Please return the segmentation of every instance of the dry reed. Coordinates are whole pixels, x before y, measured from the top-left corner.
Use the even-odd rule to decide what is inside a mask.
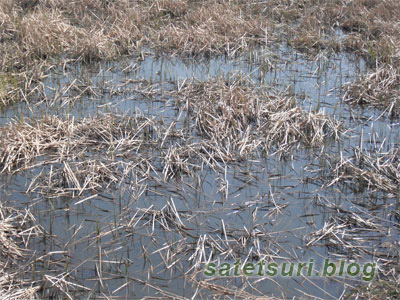
[[[0,255],[1,259],[0,266],[0,290],[1,298],[5,300],[33,299],[37,299],[37,291],[41,287],[26,279],[21,274],[32,271],[32,263],[29,258],[31,253],[28,249],[31,240],[43,234],[42,229],[37,225],[35,219],[29,210],[21,211],[5,206],[1,203],[0,206]]]
[[[331,138],[335,140],[340,138],[341,127],[340,123],[319,112],[305,111],[298,106],[295,98],[283,93],[276,93],[255,87],[243,78],[236,79],[230,82],[220,78],[215,81],[200,83],[189,83],[179,91],[182,103],[191,113],[200,136],[211,141],[217,145],[225,157],[232,157],[231,152],[241,158],[257,151],[260,147],[264,149],[265,153],[284,153],[301,144],[306,147],[323,149],[325,142]]]

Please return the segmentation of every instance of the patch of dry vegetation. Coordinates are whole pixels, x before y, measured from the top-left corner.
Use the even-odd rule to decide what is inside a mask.
[[[230,82],[218,78],[215,82],[191,83],[181,89],[178,96],[183,97],[182,101],[186,107],[192,114],[199,133],[202,138],[212,140],[227,152],[232,151],[244,156],[260,148],[264,149],[265,153],[277,152],[282,154],[289,151],[293,146],[318,147],[323,148],[328,139],[338,140],[340,136],[340,123],[319,112],[305,111],[298,106],[295,98],[288,95],[268,91],[264,88],[256,88],[251,84],[241,79]]]
[[[263,41],[264,31],[268,24],[264,24],[262,19],[256,18],[243,14],[239,6],[236,6],[230,3],[220,3],[213,1],[208,1],[194,9],[190,10],[178,21],[167,24],[154,32],[154,36],[153,43],[162,49],[179,53],[190,54],[206,53],[209,54],[219,54],[223,53],[234,54],[241,50],[247,49],[253,44],[258,44]]]
[[[0,51],[1,65],[0,88],[0,101],[4,106],[14,101],[27,100],[32,92],[38,88],[39,84],[32,84],[40,81],[51,65],[66,59],[71,59],[88,62],[95,60],[115,59],[127,55],[143,57],[146,48],[180,55],[217,54],[232,54],[249,49],[254,44],[264,43],[264,30],[269,21],[244,13],[241,6],[229,1],[218,3],[214,1],[191,2],[186,0],[176,1],[159,0],[145,1],[139,0],[131,1],[125,0],[113,1],[93,0],[77,1],[53,0],[28,1],[16,0],[9,0],[0,2]]]
[[[100,0],[84,1],[74,1],[48,0],[38,1],[28,8],[21,1],[11,0],[0,5],[2,43],[10,47],[16,49],[26,57],[42,57],[64,54],[85,60],[114,58],[126,53],[137,54],[142,50],[142,46],[153,48],[160,48],[167,51],[175,51],[181,54],[216,53],[227,53],[245,48],[262,37],[264,30],[264,25],[262,21],[242,13],[241,7],[230,2],[218,3],[214,1],[199,2],[158,0],[148,1],[104,1]]]
[[[355,149],[354,158],[348,158],[342,157],[340,161],[336,162],[333,172],[336,175],[334,181],[342,181],[350,184],[359,191],[368,190],[378,190],[386,192],[390,196],[394,196],[399,195],[400,173],[400,163],[399,159],[400,149],[397,147],[392,147],[389,151],[385,152],[380,149],[376,149],[372,151],[363,150],[359,148]]]
[[[317,54],[324,50],[335,51],[347,50],[365,58],[372,64],[378,64],[377,68],[393,68],[395,73],[399,74],[400,48],[399,32],[400,6],[397,0],[379,1],[372,0],[330,1],[281,1],[275,0],[266,2],[252,1],[222,1],[154,0],[150,1],[132,0],[105,1],[101,0],[70,1],[60,0],[43,0],[37,1],[7,0],[0,3],[0,38],[2,59],[2,76],[0,84],[0,99],[5,104],[27,95],[34,87],[24,85],[24,78],[33,78],[37,81],[41,79],[35,71],[28,75],[21,72],[29,70],[41,60],[51,64],[49,57],[67,57],[85,61],[96,59],[115,59],[125,54],[143,57],[144,51],[148,49],[180,55],[198,55],[239,54],[246,50],[251,50],[254,45],[267,45],[272,42],[286,41],[293,47],[305,52]],[[350,87],[345,100],[355,103],[369,102],[368,98],[364,99]],[[368,85],[369,74],[356,84],[364,90]],[[388,88],[395,98],[396,84]],[[384,92],[377,87],[375,93]],[[398,80],[396,75],[392,80]]]
[[[331,46],[338,49],[346,49],[368,58],[373,54],[382,60],[390,58],[395,53],[391,51],[398,41],[399,31],[398,21],[400,14],[400,6],[397,0],[380,1],[376,0],[343,0],[335,1],[325,0],[303,1],[276,1],[268,1],[268,8],[265,3],[249,2],[253,13],[263,15],[279,24],[285,29],[282,33],[287,33],[289,42],[295,47],[299,47],[306,51],[319,50]],[[338,35],[334,34],[338,29],[344,31]]]
[[[113,58],[122,54],[136,49],[136,43],[140,41],[143,35],[138,27],[143,25],[145,21],[141,19],[145,12],[136,5],[116,5],[112,7],[100,5],[104,1],[94,1],[94,5],[85,7],[80,1],[69,3],[55,3],[51,1],[44,1],[39,7],[26,13],[21,20],[21,26],[18,38],[22,50],[26,55],[44,57],[51,55],[61,55],[65,54],[82,60],[101,59]]]
[[[182,175],[191,175],[193,171],[209,167],[214,170],[224,170],[226,163],[254,157],[263,157],[271,155],[285,155],[301,145],[317,151],[323,151],[325,145],[331,141],[340,139],[341,124],[320,112],[305,111],[299,107],[294,97],[257,88],[242,78],[230,82],[222,79],[203,83],[191,82],[169,92],[176,100],[175,104],[180,116],[187,116],[185,121],[180,118],[166,122],[155,117],[146,117],[138,113],[132,116],[122,116],[111,114],[98,115],[77,121],[73,118],[44,117],[40,119],[14,121],[1,128],[0,137],[0,172],[13,174],[33,169],[38,170],[27,191],[49,193],[54,196],[66,195],[79,196],[96,194],[103,189],[115,188],[127,183],[133,191],[141,191],[140,182],[147,179],[166,181],[171,178],[178,178]],[[186,122],[186,126],[177,128],[176,123]]]
[[[141,149],[146,154],[145,148],[155,145],[155,141],[145,136],[153,129],[154,121],[140,116],[133,118],[123,116],[105,115],[96,118],[87,118],[77,122],[73,119],[62,120],[56,117],[52,117],[24,122],[16,121],[3,128],[1,138],[1,147],[2,159],[0,163],[2,169],[1,172],[13,173],[41,167],[42,169],[32,181],[28,189],[31,192],[40,192],[55,196],[69,195],[76,196],[95,193],[110,187],[116,187],[126,180],[136,189],[136,185],[143,177],[150,176],[151,167],[148,163],[148,158],[137,153]],[[119,157],[129,155],[130,159],[122,162]]]
[[[73,118],[65,120],[60,119],[57,117],[45,117],[40,120],[31,120],[31,122],[24,122],[16,121],[9,124],[2,129],[1,139],[2,143],[2,161],[1,159],[2,172],[7,171],[7,172],[18,171],[29,168],[29,164],[36,158],[45,155],[49,155],[50,159],[54,159],[61,162],[65,159],[74,160],[78,154],[85,155],[85,150],[91,147],[98,147],[102,150],[107,150],[106,154],[111,152],[128,150],[133,151],[143,144],[142,135],[145,128],[152,125],[152,121],[144,118],[132,119],[128,117],[123,117],[119,118],[112,115],[104,115],[104,117],[92,118],[87,118],[77,122]]]
[[[398,282],[394,282],[382,280],[374,282],[367,286],[360,287],[345,295],[344,299],[359,299],[380,300],[384,300],[398,299],[400,296],[400,290]]]
[[[349,103],[382,108],[387,111],[388,116],[395,117],[399,115],[400,103],[400,68],[390,64],[381,66],[372,72],[347,85],[345,88],[344,100]]]
[[[28,261],[31,253],[27,249],[31,239],[42,234],[40,227],[36,225],[36,221],[32,214],[27,209],[26,212],[3,206],[0,202],[0,258],[0,289],[1,299],[8,300],[14,300],[37,299],[37,292],[40,287],[32,284],[29,280],[26,280],[20,275],[30,271],[32,267]]]
[[[375,0],[363,1],[359,0],[347,6],[347,12],[340,24],[344,30],[351,32],[345,40],[344,43],[347,48],[363,56],[375,68],[355,82],[349,84],[346,88],[346,93],[344,100],[353,104],[359,104],[387,109],[390,115],[394,116],[398,114],[400,109],[400,99],[399,95],[400,79],[400,28],[399,24],[400,14],[400,3],[397,1],[373,1]]]

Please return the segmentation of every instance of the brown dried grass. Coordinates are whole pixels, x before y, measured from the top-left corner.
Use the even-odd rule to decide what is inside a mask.
[[[397,69],[400,61],[399,31],[400,5],[396,0],[380,1],[368,0],[334,1],[269,1],[267,6],[266,2],[250,1],[207,1],[195,2],[186,0],[118,1],[87,0],[83,1],[45,0],[30,2],[19,0],[7,0],[0,3],[0,35],[3,78],[31,78],[33,74],[22,74],[25,70],[30,70],[41,61],[45,60],[50,63],[49,57],[67,57],[85,61],[96,59],[114,59],[126,54],[144,57],[144,50],[151,49],[178,55],[199,55],[240,54],[251,49],[257,45],[267,45],[272,42],[285,40],[296,49],[309,53],[318,54],[322,51],[341,51],[345,49],[362,56],[372,65],[382,68],[389,66]],[[1,101],[5,105],[11,102],[26,98],[35,86],[26,87],[23,79],[17,81],[17,85],[3,84],[0,88]],[[338,29],[344,31],[345,35],[337,34]],[[34,81],[40,80],[40,76],[35,76]],[[395,93],[396,89],[391,87],[390,92]],[[349,96],[357,100],[357,95]]]
[[[385,109],[390,117],[397,117],[400,111],[400,68],[393,67],[392,65],[384,65],[377,68],[376,70],[364,75],[357,80],[345,86],[345,93],[343,98],[346,102],[372,107],[377,107]]]
[[[253,153],[260,147],[267,153],[271,154],[275,152],[282,154],[297,146],[302,145],[312,148],[314,147],[323,149],[325,144],[329,138],[340,139],[340,123],[319,112],[307,112],[298,106],[294,97],[257,88],[247,82],[244,78],[231,82],[226,81],[220,78],[215,81],[200,83],[192,83],[181,89],[180,93],[182,101],[189,111],[193,112],[193,116],[200,135],[217,143],[221,149],[228,153],[231,151],[242,156]]]
[[[252,45],[264,42],[263,38],[265,29],[268,24],[263,24],[263,20],[258,18],[251,18],[243,14],[241,10],[236,6],[230,3],[217,3],[214,1],[208,1],[198,7],[187,12],[178,22],[170,23],[155,29],[153,42],[158,48],[183,54],[197,54],[201,53],[214,54],[218,54],[225,53],[230,54],[235,53],[239,50],[247,49]]]
[[[37,225],[35,219],[29,210],[23,211],[19,211],[13,208],[7,207],[0,203],[0,255],[1,259],[0,264],[0,290],[1,298],[7,300],[37,299],[37,292],[40,287],[32,284],[29,280],[26,280],[20,275],[30,271],[31,266],[28,262],[30,255],[28,248],[30,240],[42,234],[41,228]]]
[[[400,151],[398,147],[392,147],[389,151],[385,152],[378,148],[372,151],[363,150],[359,148],[355,149],[355,153],[354,158],[350,159],[343,156],[341,160],[336,163],[333,172],[335,176],[334,182],[340,181],[348,183],[357,191],[371,191],[380,190],[392,197],[398,195],[399,191],[398,187],[400,182],[400,168],[399,155]]]

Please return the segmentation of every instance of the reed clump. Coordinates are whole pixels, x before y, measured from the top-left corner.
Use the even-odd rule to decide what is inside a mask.
[[[15,173],[41,167],[42,169],[29,186],[27,191],[45,193],[53,197],[64,195],[77,196],[88,194],[92,195],[101,190],[116,187],[130,178],[137,178],[138,174],[150,176],[146,150],[157,142],[153,140],[145,138],[146,133],[153,127],[153,120],[138,116],[134,118],[108,114],[93,118],[87,118],[77,122],[73,118],[64,120],[57,117],[45,117],[40,120],[15,121],[2,128],[1,141],[1,173]],[[128,155],[130,160],[121,161],[120,157]],[[136,154],[139,149],[143,151],[143,155]],[[133,180],[132,185],[135,189],[135,185]]]
[[[95,6],[91,8],[85,6],[80,13],[77,4],[72,4],[68,11],[64,10],[57,5],[48,4],[44,3],[40,8],[27,12],[21,20],[20,32],[18,36],[20,45],[24,53],[29,57],[41,57],[66,55],[81,60],[88,61],[98,59],[114,58],[135,48],[136,44],[141,38],[141,34],[138,27],[141,18],[140,16],[141,12],[134,7],[108,7],[99,8]]]
[[[180,54],[184,54],[195,55],[200,53],[207,54],[234,54],[247,49],[253,45],[264,43],[264,31],[269,25],[266,20],[256,17],[249,16],[242,12],[241,7],[231,3],[225,2],[220,3],[213,1],[207,1],[199,5],[195,5],[180,18],[175,22],[169,22],[154,31],[152,41],[155,46],[164,50]]]
[[[35,82],[40,81],[41,76],[37,76],[37,72],[29,72],[37,65],[42,63],[53,64],[52,59],[62,60],[67,58],[87,62],[95,60],[116,59],[124,55],[143,57],[149,48],[158,53],[168,53],[174,55],[238,55],[257,46],[268,47],[272,42],[287,41],[289,45],[299,50],[317,55],[323,51],[349,51],[363,57],[372,65],[378,68],[371,73],[382,68],[390,68],[399,69],[399,28],[397,21],[400,16],[400,7],[396,0],[383,1],[363,0],[341,1],[288,1],[284,2],[275,0],[267,3],[255,1],[190,1],[186,0],[118,1],[89,0],[81,1],[51,0],[33,1],[7,0],[0,3],[0,35],[3,81],[8,82],[9,77],[20,79],[16,85],[0,83],[0,100],[5,105],[19,99],[29,100],[29,95],[38,85],[25,85],[26,81]],[[371,98],[360,99],[356,89],[350,88],[346,99],[353,103],[369,102]],[[368,77],[363,77],[355,84],[364,89],[368,87]],[[396,99],[396,85],[391,85],[388,89]]]
[[[26,278],[23,274],[28,273],[32,271],[33,263],[30,259],[31,252],[28,248],[31,240],[43,234],[42,229],[36,223],[35,219],[29,210],[21,211],[5,206],[1,202],[0,207],[0,262],[0,290],[1,298],[7,300],[14,300],[37,299],[37,293],[40,288],[39,285]]]
[[[389,117],[397,117],[400,111],[400,68],[391,64],[385,64],[380,66],[376,69],[344,87],[345,91],[343,99],[349,103],[372,107],[376,107],[387,110],[386,111]]]
[[[400,30],[398,24],[398,20],[400,16],[400,4],[396,1],[363,1],[351,1],[346,7],[346,13],[340,19],[341,26],[345,31],[350,33],[345,39],[343,43],[349,49],[365,58],[368,64],[373,68],[369,73],[362,76],[356,81],[347,85],[344,100],[352,104],[359,104],[386,109],[391,116],[396,116],[399,111],[399,97],[398,88],[400,85],[400,41],[398,37],[400,36]]]
[[[252,153],[261,147],[267,153],[284,153],[297,146],[301,145],[312,148],[324,148],[325,144],[330,138],[337,141],[340,137],[341,127],[340,123],[319,112],[306,111],[299,107],[294,97],[286,94],[255,87],[244,79],[229,81],[220,78],[215,81],[205,82],[193,82],[182,88],[179,93],[183,104],[191,112],[199,134],[204,139],[209,139],[216,142],[224,152],[232,151],[240,156],[246,153]]]
[[[380,149],[367,150],[358,148],[354,149],[354,156],[350,159],[343,156],[340,161],[336,162],[336,165],[333,171],[336,177],[335,181],[339,181],[346,182],[355,188],[355,191],[362,191],[366,190],[373,191],[377,189],[384,192],[393,197],[399,194],[400,172],[400,163],[398,157],[400,152],[399,148],[394,146],[385,152]]]
[[[250,45],[261,41],[266,23],[262,20],[244,14],[239,5],[229,2],[217,3],[213,1],[194,3],[187,1],[169,1],[165,0],[149,1],[104,1],[100,0],[71,2],[47,0],[38,2],[34,5],[25,5],[23,1],[11,0],[3,3],[0,7],[2,41],[3,45],[14,51],[18,49],[20,54],[27,58],[33,58],[37,57],[45,59],[49,56],[69,56],[80,60],[105,59],[112,59],[124,54],[140,54],[143,46],[171,51],[181,54],[195,54],[208,53],[217,54],[234,52],[240,49],[247,49]]]

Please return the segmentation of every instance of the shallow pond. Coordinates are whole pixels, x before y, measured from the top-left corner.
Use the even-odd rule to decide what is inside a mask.
[[[30,207],[47,234],[45,239],[34,241],[36,270],[26,276],[49,281],[43,297],[66,293],[75,299],[163,297],[207,298],[214,295],[244,298],[254,296],[295,297],[337,299],[352,286],[363,282],[360,277],[353,278],[337,276],[332,278],[297,276],[287,278],[283,276],[221,277],[204,278],[203,271],[206,262],[269,261],[309,262],[312,258],[320,269],[326,257],[334,260],[353,259],[359,262],[380,261],[373,253],[386,250],[381,246],[399,239],[397,221],[389,216],[396,207],[396,198],[379,191],[368,192],[362,188],[334,181],[332,160],[341,156],[352,157],[361,140],[365,147],[373,147],[372,140],[379,144],[385,139],[385,147],[399,143],[398,123],[392,122],[379,112],[352,107],[341,102],[342,86],[367,70],[363,61],[344,54],[333,54],[312,59],[283,46],[275,49],[260,49],[237,58],[188,59],[147,56],[143,61],[125,59],[118,62],[59,66],[50,71],[36,102],[16,104],[1,114],[1,124],[7,124],[12,118],[25,119],[56,115],[63,119],[75,118],[76,122],[86,117],[114,113],[152,121],[155,133],[149,133],[149,140],[156,139],[157,133],[172,127],[177,133],[176,140],[168,140],[159,148],[152,146],[115,157],[115,172],[130,163],[135,164],[139,158],[152,167],[132,171],[118,184],[113,183],[103,189],[72,196],[67,193],[63,195],[44,189],[46,176],[41,176],[64,166],[61,162],[31,168],[13,175],[3,175],[1,197],[18,207]],[[344,131],[339,142],[328,138],[323,147],[316,149],[297,145],[284,155],[268,155],[254,153],[246,159],[236,159],[231,162],[217,161],[208,164],[194,159],[192,172],[167,179],[163,172],[168,153],[188,141],[194,145],[203,139],[194,132],[194,119],[177,97],[177,91],[189,82],[213,81],[216,77],[230,80],[240,76],[258,86],[295,96],[300,107],[306,111],[320,111],[343,123]],[[345,227],[337,241],[316,234],[330,224],[339,225],[350,219],[355,228]],[[381,227],[376,231],[357,222],[356,215],[375,220]],[[88,151],[89,161],[102,162],[103,156]],[[77,173],[80,165],[71,160],[67,162]],[[357,247],[370,249],[369,255],[358,251]],[[104,149],[104,158],[110,156],[109,149]]]

